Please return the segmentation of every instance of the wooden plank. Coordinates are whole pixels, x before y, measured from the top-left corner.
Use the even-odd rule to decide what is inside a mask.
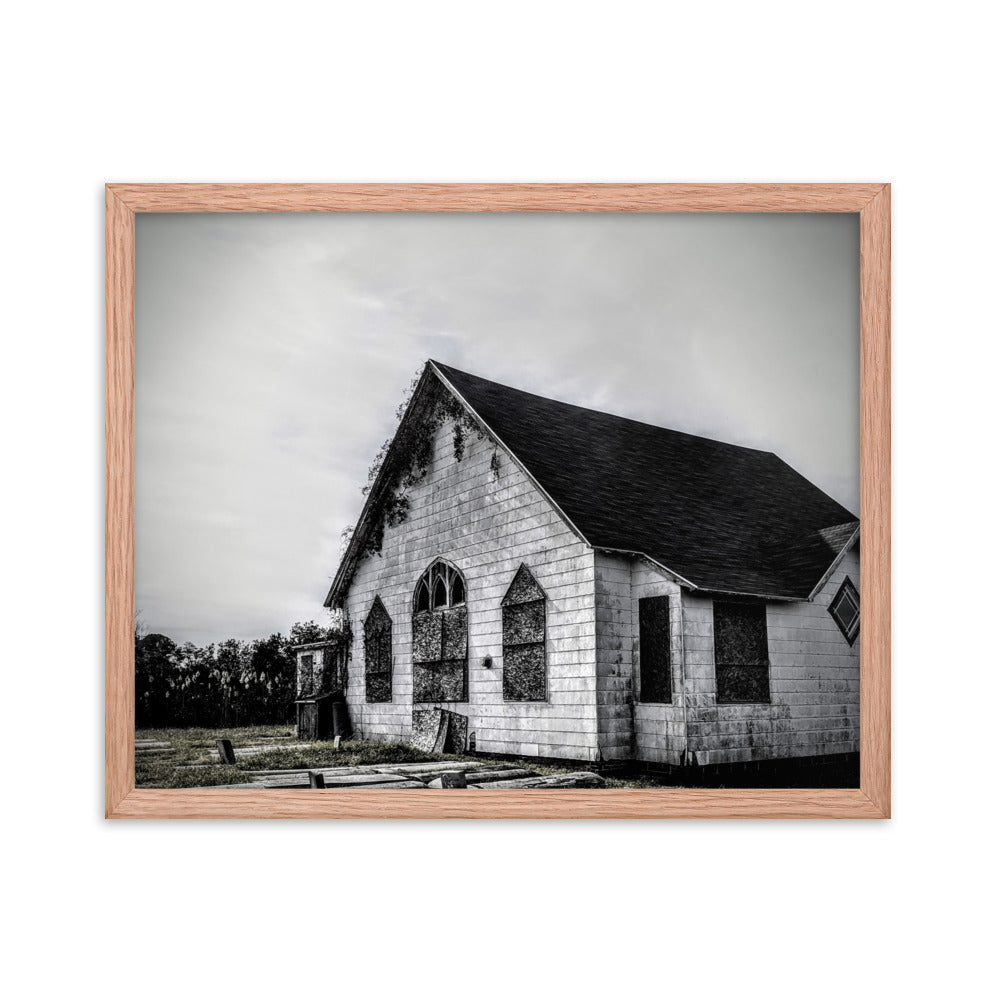
[[[488,767],[487,762],[473,762],[463,761],[459,763],[453,760],[448,761],[420,763],[377,765],[373,765],[375,770],[403,774],[415,772],[431,772],[460,769],[469,770]]]
[[[562,184],[137,184],[109,184],[108,191],[132,212],[161,212],[858,212],[880,192],[882,184],[646,184],[638,183]]]
[[[521,768],[511,767],[512,768],[501,770],[492,770],[481,772],[472,772],[468,776],[477,786],[503,780],[510,780],[524,778],[537,777],[535,773]]]
[[[253,785],[194,789],[134,789],[122,799],[112,815],[119,818],[223,818],[239,816],[267,818],[626,818],[883,818],[869,796],[859,789],[669,789],[649,790],[601,789],[505,789],[431,790],[422,785],[386,796],[377,789],[329,790],[319,797],[312,790],[268,789]]]
[[[378,791],[402,789],[426,789],[427,786],[421,782],[402,779],[398,781],[379,784],[374,790]]]
[[[249,787],[298,789],[307,788],[343,789],[370,788],[426,787],[425,783],[415,778],[407,778],[396,775],[332,775],[320,770],[288,774],[265,776],[245,784]],[[314,784],[314,779],[322,779],[323,785]]]
[[[307,779],[299,784],[283,784],[276,786],[259,783],[242,783],[213,786],[193,790],[201,792],[209,792],[237,790],[256,790],[261,793],[283,793],[291,791],[298,792],[305,791],[311,794],[314,792]],[[426,786],[421,781],[400,780],[370,785],[349,786],[340,788],[327,784],[323,790],[328,793],[342,795],[345,791],[350,795],[375,791],[404,789],[417,790],[426,790]]]
[[[891,725],[891,631],[890,474],[891,458],[890,339],[891,264],[890,187],[886,184],[860,211],[861,371],[861,621],[861,789],[883,817],[890,817]]]
[[[311,788],[309,771],[302,771],[281,775],[269,775],[258,777],[254,776],[249,784],[260,787]]]
[[[236,758],[243,757],[254,756],[258,754],[270,752],[276,749],[303,750],[313,749],[317,744],[312,743],[301,743],[278,747],[253,746],[234,748],[234,754]],[[219,750],[209,750],[209,757],[215,759],[219,759]]]
[[[599,775],[589,772],[573,772],[567,774],[536,776],[511,780],[501,780],[490,783],[490,788],[542,789],[547,788],[599,788],[604,785],[604,781]],[[475,784],[469,787],[478,787]]]
[[[889,815],[889,491],[889,189],[883,185],[628,185],[414,186],[238,185],[148,186],[114,185],[106,189],[107,215],[106,594],[106,816],[582,816],[645,816],[880,817]],[[364,792],[313,794],[293,790],[134,789],[134,666],[132,662],[133,595],[132,416],[134,259],[134,210],[151,211],[832,211],[861,213],[862,371],[862,704],[862,788],[858,790],[623,790],[517,791],[411,795],[405,790],[387,806],[382,798]]]
[[[401,781],[406,781],[420,785],[425,784],[417,778],[400,775],[380,774],[330,775],[324,772],[327,778],[327,787],[357,787],[391,785],[397,784]]]
[[[105,433],[106,473],[105,510],[105,658],[105,816],[113,816],[122,800],[134,790],[135,689],[134,642],[134,211],[109,186],[106,190],[105,248],[106,366]]]

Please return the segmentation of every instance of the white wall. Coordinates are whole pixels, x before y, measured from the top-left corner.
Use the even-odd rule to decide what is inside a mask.
[[[771,701],[767,704],[718,705],[715,673],[713,600],[694,593],[684,594],[684,642],[689,685],[688,718],[689,744],[698,764],[725,764],[781,758],[858,752],[859,746],[859,642],[849,646],[827,609],[847,574],[857,586],[860,581],[857,546],[846,556],[812,602],[766,603]]]
[[[851,753],[859,750],[859,642],[849,646],[827,610],[846,575],[860,582],[857,547],[847,554],[813,601],[766,604],[771,703],[755,705],[719,705],[717,701],[712,598],[684,590],[647,561],[597,553],[595,563],[596,590],[598,719],[602,760],[641,760],[674,765],[682,763],[685,747],[693,753],[692,761],[702,765],[738,763],[788,757]],[[672,703],[649,705],[638,700],[640,688],[639,599],[666,595],[670,600]]]
[[[680,765],[685,745],[682,666],[683,650],[681,587],[645,560],[597,553],[596,565],[598,712],[602,760],[640,760],[654,763]],[[672,700],[670,704],[643,703],[640,698],[639,598],[668,596],[670,603],[671,686]]]
[[[405,740],[411,735],[412,705],[411,613],[414,590],[423,572],[437,558],[445,558],[462,572],[466,580],[469,629],[467,702],[443,702],[439,705],[468,716],[478,751],[590,760],[597,755],[594,645],[593,555],[506,454],[501,451],[499,480],[490,469],[494,446],[470,433],[461,462],[454,457],[450,422],[436,433],[433,461],[424,480],[411,490],[408,520],[386,530],[381,554],[360,561],[344,603],[354,635],[347,696],[353,724],[365,738]],[[504,702],[502,688],[501,600],[523,561],[546,594],[546,653],[548,700],[544,702]],[[363,622],[377,593],[393,621],[393,702],[365,703]]]

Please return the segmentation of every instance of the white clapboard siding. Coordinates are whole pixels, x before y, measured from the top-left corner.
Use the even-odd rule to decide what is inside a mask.
[[[595,560],[598,693],[598,711],[602,760],[636,759],[649,762],[681,764],[684,746],[681,657],[682,652],[681,591],[679,586],[646,560],[598,553]],[[640,598],[668,596],[670,604],[670,623],[672,702],[668,704],[649,704],[641,701],[638,630]]]
[[[451,426],[446,424],[436,435],[433,460],[424,480],[410,491],[409,517],[400,525],[386,529],[381,556],[366,557],[359,564],[346,595],[345,608],[353,633],[347,697],[353,724],[362,738],[407,741],[412,725],[411,613],[414,590],[422,573],[437,558],[445,558],[461,570],[466,580],[469,627],[468,660],[468,702],[439,704],[469,717],[469,735],[475,734],[478,751],[596,761],[598,749],[595,663],[594,556],[516,465],[501,451],[499,479],[490,468],[494,445],[469,435],[461,462],[454,458]],[[527,565],[546,594],[546,647],[548,696],[545,702],[503,702],[501,601],[522,561]],[[393,674],[391,703],[365,703],[363,623],[377,594],[392,619]]]
[[[690,691],[687,701],[688,744],[699,764],[708,765],[855,752],[859,751],[859,642],[849,646],[827,609],[847,575],[857,586],[860,581],[857,546],[847,554],[812,602],[768,602],[767,623],[770,670],[770,705],[717,705],[712,600],[693,592],[684,595],[684,623],[685,665]]]
[[[762,705],[717,705],[716,692],[712,598],[683,589],[645,559],[597,553],[595,557],[596,690],[599,753],[602,760],[635,759],[650,763],[681,764],[689,750],[688,760],[704,765],[853,752],[859,749],[859,643],[849,646],[827,609],[846,575],[859,584],[858,552],[850,551],[812,602],[767,603],[771,704]],[[670,601],[672,700],[670,704],[644,704],[640,684],[639,599],[666,595]]]

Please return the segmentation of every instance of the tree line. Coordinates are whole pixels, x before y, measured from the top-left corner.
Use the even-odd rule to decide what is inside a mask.
[[[215,727],[292,723],[296,690],[296,658],[292,648],[301,644],[331,639],[333,631],[311,622],[293,624],[287,636],[275,633],[265,639],[247,641],[232,639],[202,647],[189,642],[179,645],[166,636],[158,633],[143,634],[138,624],[135,632],[136,728],[200,726]]]

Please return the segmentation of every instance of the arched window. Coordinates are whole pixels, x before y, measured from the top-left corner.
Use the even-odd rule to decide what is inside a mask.
[[[392,622],[379,596],[376,596],[364,624],[365,673],[366,701],[369,703],[392,702]]]
[[[503,643],[503,696],[505,701],[544,701],[547,697],[547,687],[545,653],[546,595],[526,566],[521,564],[501,603]]]
[[[414,591],[413,610],[413,701],[418,702],[467,701],[467,643],[468,629],[465,582],[460,572],[448,563],[438,559],[423,573]]]
[[[465,585],[461,573],[453,566],[442,560],[436,560],[423,574],[418,582],[414,596],[414,611],[442,610],[457,607],[465,603]]]

